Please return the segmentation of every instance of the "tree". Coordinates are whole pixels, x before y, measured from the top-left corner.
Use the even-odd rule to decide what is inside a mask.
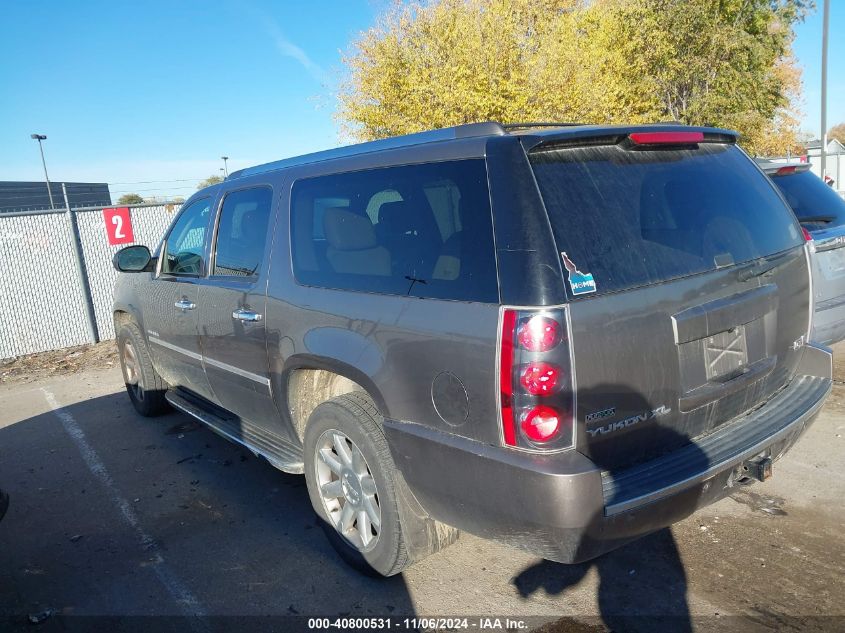
[[[668,120],[737,128],[747,149],[779,153],[797,144],[797,96],[800,91],[800,71],[791,56],[793,25],[807,13],[804,0],[433,0],[425,3],[396,4],[371,29],[361,34],[343,60],[348,72],[339,92],[338,116],[347,135],[363,140],[482,120],[519,121],[573,121],[587,123],[632,123]]]
[[[118,199],[118,203],[121,204],[131,205],[134,204],[140,204],[144,203],[144,199],[140,195],[136,193],[128,193],[123,195]]]
[[[828,140],[836,139],[845,146],[845,122],[832,126],[828,132]]]
[[[212,175],[207,178],[199,183],[197,187],[198,190],[202,189],[209,186],[223,182],[223,177],[216,175]]]

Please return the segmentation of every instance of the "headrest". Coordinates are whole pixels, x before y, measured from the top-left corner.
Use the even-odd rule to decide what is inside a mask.
[[[418,208],[406,201],[384,202],[379,209],[379,224],[383,226],[386,231],[396,234],[403,234],[412,231],[421,229],[421,222],[419,218]]]
[[[342,207],[326,209],[324,215],[324,233],[330,246],[338,250],[347,251],[354,251],[375,248],[377,244],[375,232],[369,217],[355,214]]]

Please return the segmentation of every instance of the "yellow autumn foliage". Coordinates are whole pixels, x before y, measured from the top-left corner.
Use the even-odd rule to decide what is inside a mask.
[[[344,58],[347,73],[339,94],[338,115],[345,135],[358,141],[491,119],[507,123],[535,121],[598,123],[634,123],[673,120],[733,128],[743,133],[743,145],[752,152],[780,154],[797,146],[797,97],[800,91],[800,72],[790,55],[793,22],[802,17],[802,0],[434,0],[394,5],[371,29],[361,34]]]

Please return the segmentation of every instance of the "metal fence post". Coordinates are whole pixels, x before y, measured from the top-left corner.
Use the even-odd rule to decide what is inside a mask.
[[[75,215],[70,206],[65,183],[62,183],[62,187],[65,204],[68,227],[72,243],[79,284],[82,291],[84,300],[88,333],[90,342],[95,343],[99,342],[92,293],[88,282],[79,232]]]

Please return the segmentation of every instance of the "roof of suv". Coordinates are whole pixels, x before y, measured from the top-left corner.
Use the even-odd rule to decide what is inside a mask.
[[[267,172],[284,168],[398,148],[469,138],[489,137],[513,134],[527,140],[526,147],[532,147],[552,139],[589,137],[616,133],[625,134],[642,130],[656,131],[689,130],[720,135],[736,139],[738,133],[728,130],[709,127],[693,127],[674,122],[664,123],[628,125],[593,125],[553,122],[503,124],[496,122],[479,122],[360,143],[289,158],[242,169],[231,173],[227,179],[233,179]]]

